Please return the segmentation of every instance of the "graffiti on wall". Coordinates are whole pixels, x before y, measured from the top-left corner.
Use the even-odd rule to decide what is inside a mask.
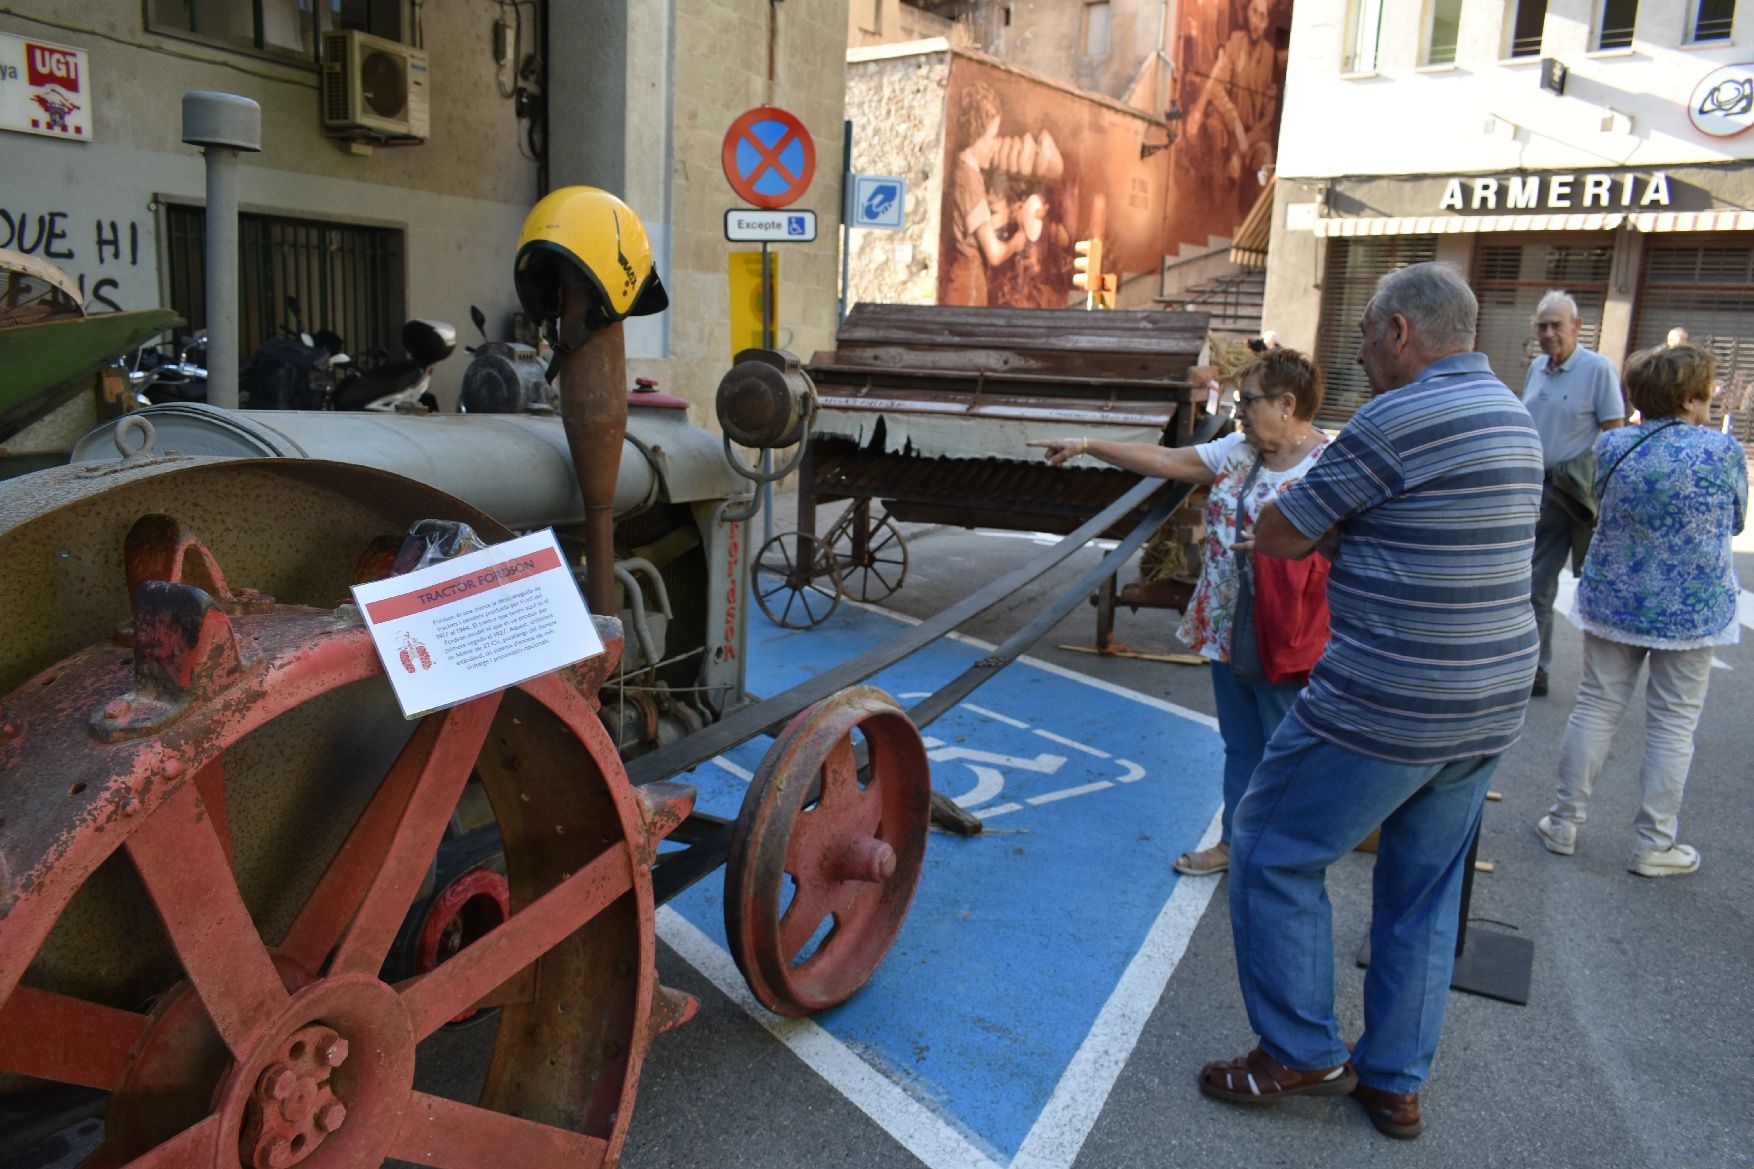
[[[1109,104],[958,54],[952,54],[946,97],[945,152],[937,298],[939,304],[1065,307],[1070,294],[1074,240],[1102,238],[1106,271],[1137,272],[1157,267],[1164,203],[1160,167],[1140,160],[1140,145],[1150,121]]]
[[[64,270],[77,282],[88,312],[115,311],[155,307],[158,302],[156,267],[150,224],[132,218],[77,212],[65,209],[42,209],[0,205],[0,247],[49,261]]]
[[[1170,244],[1204,244],[1212,237],[1230,237],[1251,210],[1275,164],[1289,36],[1289,3],[1284,0],[1181,0],[1176,102],[1184,117],[1172,154],[1168,217]]]

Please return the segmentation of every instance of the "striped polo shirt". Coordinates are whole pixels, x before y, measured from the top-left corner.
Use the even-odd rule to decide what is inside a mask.
[[[1407,386],[1374,397],[1356,413],[1304,479],[1277,499],[1281,513],[1303,534],[1314,539],[1338,523],[1341,539],[1328,584],[1332,639],[1291,712],[1311,733],[1361,754],[1400,763],[1427,764],[1501,752],[1519,736],[1537,659],[1538,637],[1530,602],[1531,555],[1541,496],[1543,461],[1540,438],[1520,400],[1492,374],[1485,355],[1469,352],[1441,358]]]

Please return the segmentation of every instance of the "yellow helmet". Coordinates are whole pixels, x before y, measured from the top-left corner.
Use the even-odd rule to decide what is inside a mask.
[[[668,307],[668,297],[654,267],[651,245],[639,218],[621,199],[603,190],[582,185],[556,189],[539,201],[526,218],[520,236],[514,275],[515,288],[525,311],[538,321],[557,320],[561,313],[561,285],[583,281],[593,291],[595,303],[586,323],[596,329],[632,316],[659,313]]]

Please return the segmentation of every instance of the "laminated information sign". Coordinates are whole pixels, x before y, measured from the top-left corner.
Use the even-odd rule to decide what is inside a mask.
[[[509,686],[603,652],[604,647],[551,528],[394,577],[354,587],[353,592],[405,716],[411,719]]]

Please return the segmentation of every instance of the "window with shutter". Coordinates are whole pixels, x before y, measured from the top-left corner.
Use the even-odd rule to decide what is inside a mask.
[[[1672,235],[1647,241],[1632,333],[1634,350],[1663,344],[1670,328],[1686,328],[1690,341],[1711,351],[1718,360],[1717,377],[1722,388],[1713,405],[1713,422],[1729,417],[1729,430],[1754,452],[1754,243],[1726,243],[1721,236]]]
[[[1530,364],[1539,351],[1533,337],[1532,319],[1542,296],[1551,289],[1566,291],[1577,301],[1582,319],[1579,341],[1586,348],[1597,349],[1613,254],[1613,242],[1601,234],[1577,237],[1536,237],[1505,242],[1506,236],[1482,237],[1476,249],[1472,285],[1481,305],[1475,349],[1487,355],[1494,373],[1520,395]]]
[[[1341,424],[1371,396],[1363,370],[1355,362],[1359,337],[1358,322],[1375,291],[1376,282],[1387,273],[1411,263],[1434,260],[1436,252],[1436,236],[1399,236],[1375,238],[1335,238],[1328,241],[1316,357],[1325,375],[1325,400],[1316,420],[1325,427]]]

